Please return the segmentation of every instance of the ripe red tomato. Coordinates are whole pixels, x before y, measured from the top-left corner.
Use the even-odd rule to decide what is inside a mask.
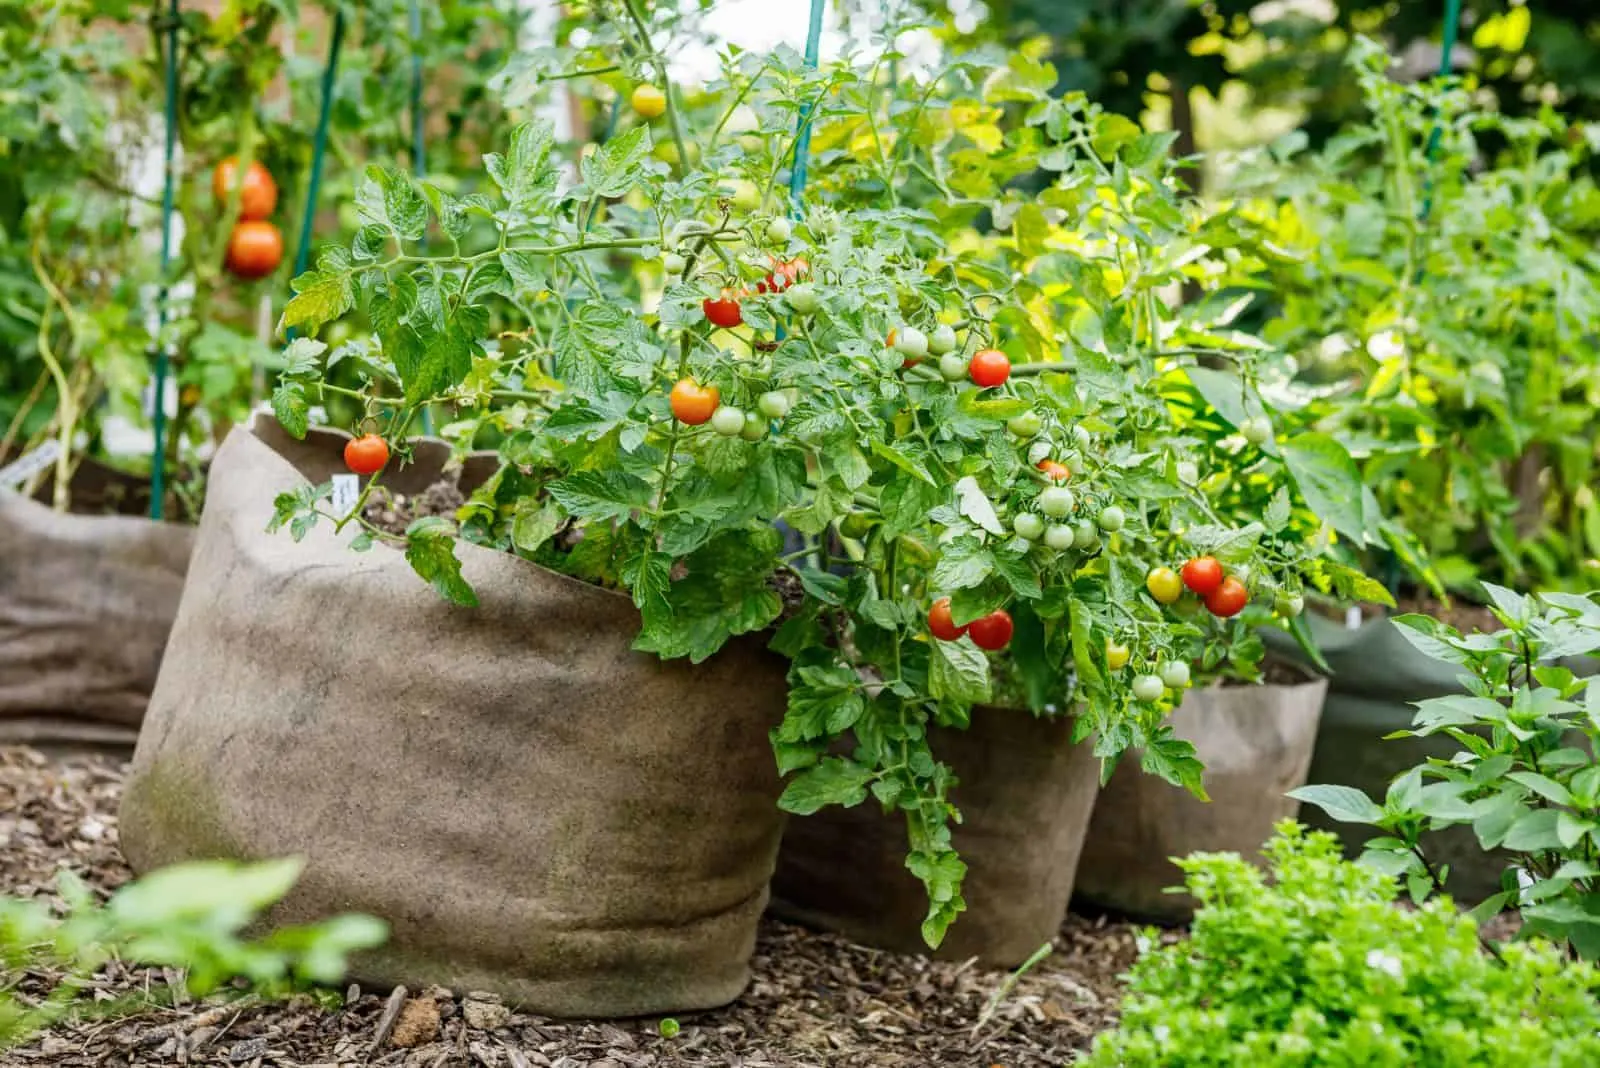
[[[994,349],[983,349],[974,354],[969,366],[969,378],[980,387],[987,388],[998,386],[1007,381],[1010,373],[1010,360],[1004,353]]]
[[[252,160],[244,175],[241,192],[240,220],[264,220],[270,217],[275,207],[278,191],[274,180],[259,160]],[[225,204],[236,181],[238,158],[230,156],[220,162],[213,172],[213,192],[219,204]]]
[[[377,434],[369,433],[348,441],[344,449],[344,459],[347,466],[355,474],[364,476],[376,473],[384,467],[389,459],[390,451],[384,439]]]
[[[226,267],[236,275],[245,279],[258,279],[273,274],[283,259],[283,241],[278,228],[270,222],[253,220],[240,222],[231,234],[226,255]]]
[[[1225,579],[1222,566],[1216,558],[1208,555],[1193,559],[1184,564],[1181,570],[1183,582],[1190,590],[1206,598],[1219,588]]]
[[[1014,627],[1012,617],[1004,609],[998,609],[968,625],[968,633],[974,643],[980,648],[991,651],[995,651],[1005,648],[1013,637]]]
[[[718,327],[732,329],[742,324],[742,314],[738,300],[732,290],[724,289],[719,298],[706,298],[703,303],[703,311],[708,321]]]
[[[1046,458],[1037,464],[1038,469],[1045,474],[1048,479],[1059,482],[1069,480],[1072,471],[1064,464],[1052,459]]]
[[[677,420],[688,425],[701,425],[709,421],[719,406],[720,392],[715,386],[703,387],[690,378],[680,379],[673,387],[669,396],[671,410]]]
[[[954,625],[951,609],[951,601],[949,597],[944,597],[935,601],[928,612],[928,625],[930,633],[936,638],[942,641],[955,641],[968,632],[968,627]]]
[[[1213,615],[1223,618],[1230,618],[1238,614],[1248,603],[1248,593],[1244,584],[1236,578],[1230,576],[1224,579],[1214,591],[1205,597],[1205,605]]]

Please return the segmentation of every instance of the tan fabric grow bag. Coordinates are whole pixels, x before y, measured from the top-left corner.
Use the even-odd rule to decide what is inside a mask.
[[[1170,860],[1197,851],[1232,851],[1254,861],[1277,821],[1296,816],[1300,804],[1284,794],[1306,783],[1327,683],[1325,679],[1298,685],[1215,687],[1190,691],[1171,717],[1176,735],[1193,743],[1205,768],[1204,781],[1209,803],[1140,769],[1137,752],[1123,758],[1097,803],[1077,873],[1076,895],[1088,904],[1140,919],[1180,922],[1192,914],[1194,901],[1186,895],[1165,893],[1167,888],[1182,885],[1183,874]]]
[[[953,831],[954,845],[968,866],[964,895],[968,907],[951,928],[936,955],[948,959],[979,958],[991,966],[1014,967],[1055,937],[1064,918],[1080,852],[1097,791],[1099,765],[1088,744],[1072,745],[1070,719],[1041,720],[1024,711],[979,707],[967,731],[933,729],[929,742],[934,754],[951,765],[960,781],[951,794],[964,819]],[[785,918],[842,934],[860,943],[901,952],[928,952],[920,931],[928,907],[923,886],[905,867],[906,831],[903,814],[886,815],[872,799],[851,809],[828,808],[811,817],[789,819],[774,881],[774,912]]]
[[[180,598],[194,536],[192,528],[124,515],[61,513],[18,494],[0,491],[0,743],[133,745],[149,698]],[[73,484],[75,503],[92,513],[117,503],[104,492],[109,479],[127,478],[87,465]]]
[[[353,973],[364,982],[493,991],[533,1011],[560,1016],[619,1016],[705,1008],[729,1002],[742,991],[781,831],[779,785],[767,737],[787,699],[783,663],[751,637],[698,667],[631,651],[638,618],[629,600],[489,549],[461,544],[464,572],[483,602],[477,610],[447,605],[387,546],[355,554],[323,523],[300,543],[265,531],[275,494],[336,469],[344,436],[322,431],[303,445],[267,427],[233,431],[216,456],[190,579],[128,782],[121,820],[122,847],[138,871],[190,858],[303,856],[307,871],[273,921],[292,923],[352,910],[377,915],[393,925],[390,945],[359,959]],[[395,481],[414,490],[435,482],[447,449],[419,448],[419,463]]]

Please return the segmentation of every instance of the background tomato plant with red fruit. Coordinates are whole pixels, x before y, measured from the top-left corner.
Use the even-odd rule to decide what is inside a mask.
[[[1180,301],[1184,284],[1205,291],[1219,264],[1265,255],[1248,221],[1185,196],[1174,179],[1168,139],[1101,112],[1080,96],[1051,97],[1055,72],[1021,56],[997,71],[959,63],[921,84],[838,63],[811,71],[786,54],[733,56],[719,81],[687,109],[667,93],[676,163],[657,158],[647,126],[631,124],[581,159],[579,184],[562,184],[550,129],[528,123],[484,163],[498,194],[465,200],[391,169],[373,168],[356,202],[364,224],[353,246],[326,248],[284,314],[284,325],[310,333],[360,308],[379,333],[364,363],[369,407],[392,442],[404,440],[425,404],[453,412],[443,433],[460,448],[497,447],[503,465],[450,522],[430,517],[404,538],[410,561],[445,594],[467,601],[452,534],[630,594],[642,615],[637,649],[701,662],[735,635],[764,631],[791,662],[788,716],[772,735],[791,813],[873,801],[907,819],[910,869],[929,889],[928,941],[936,943],[962,909],[963,864],[950,845],[953,775],[927,743],[930,725],[961,727],[995,703],[1069,715],[1107,761],[1138,745],[1145,768],[1199,791],[1201,766],[1165,720],[1189,684],[1252,673],[1263,652],[1254,631],[1284,594],[1346,595],[1363,578],[1340,561],[1306,502],[1309,470],[1320,493],[1339,482],[1334,465],[1297,469],[1242,436],[1193,383],[1205,360],[1249,369],[1262,343],[1233,329],[1223,300]],[[1146,589],[1148,572],[1214,554],[1249,591],[1250,607],[1232,619],[1208,613],[1192,595],[1159,602]],[[651,77],[662,42],[626,23],[598,27],[598,44],[639,82]],[[320,386],[319,350],[308,340],[275,399],[284,423],[295,426]],[[360,511],[337,517],[311,492],[279,498],[278,522],[302,531],[318,518],[361,527]],[[797,200],[787,190],[799,116],[813,122],[811,181]],[[758,131],[730,143],[718,133],[737,107],[755,111]],[[1056,180],[1038,196],[1010,190],[1010,179],[1043,167]],[[684,408],[685,381],[703,405]]]

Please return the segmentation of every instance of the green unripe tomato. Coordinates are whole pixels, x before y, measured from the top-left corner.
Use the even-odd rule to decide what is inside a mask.
[[[1158,701],[1165,691],[1165,687],[1161,678],[1154,675],[1144,674],[1135,677],[1131,685],[1132,694],[1139,701],[1148,703]]]
[[[662,258],[663,267],[667,275],[672,276],[681,275],[685,270],[687,262],[684,256],[674,252],[666,252]]]
[[[791,403],[787,395],[779,391],[770,391],[762,394],[757,403],[757,407],[761,414],[771,419],[782,419],[790,412]]]
[[[909,326],[902,326],[896,332],[894,347],[897,352],[906,357],[913,360],[925,358],[929,351],[928,338],[921,331]]]
[[[1182,690],[1190,684],[1191,676],[1189,665],[1181,661],[1169,661],[1160,667],[1160,678],[1165,687],[1172,690]]]
[[[864,539],[870,532],[873,523],[864,513],[852,512],[842,519],[839,524],[839,531],[843,536],[857,540]]]
[[[729,437],[738,436],[743,433],[745,425],[745,413],[739,408],[729,405],[724,405],[717,408],[711,419],[711,425],[718,434]]]
[[[809,231],[816,236],[824,239],[837,234],[839,227],[839,219],[836,211],[827,207],[818,207],[809,211],[806,218],[806,225]]]
[[[1037,436],[1042,429],[1043,423],[1042,417],[1036,411],[1026,411],[1015,416],[1008,420],[1007,427],[1011,434],[1023,439],[1031,439]]]
[[[814,286],[809,283],[800,282],[791,286],[785,292],[784,297],[789,306],[796,312],[803,315],[811,315],[818,309],[820,302]]]
[[[1113,533],[1120,530],[1125,526],[1126,518],[1124,510],[1118,506],[1113,505],[1105,507],[1098,515],[1098,525],[1101,530],[1107,533]]]
[[[1259,446],[1269,441],[1272,436],[1272,427],[1270,421],[1262,415],[1246,419],[1239,428],[1240,432],[1247,442]]]
[[[1060,551],[1071,549],[1075,543],[1075,535],[1072,527],[1065,524],[1051,524],[1045,532],[1044,539],[1045,543],[1049,548]]]
[[[1079,448],[1086,450],[1090,449],[1093,443],[1093,438],[1091,433],[1084,427],[1075,423],[1072,429],[1072,435]]]
[[[956,349],[958,341],[955,331],[952,327],[946,324],[940,324],[929,334],[928,343],[930,352],[936,355],[943,355]]]
[[[1052,451],[1050,443],[1046,441],[1035,441],[1030,445],[1028,453],[1028,461],[1030,465],[1036,467],[1042,462],[1050,457]]]
[[[1028,541],[1036,541],[1045,533],[1045,521],[1037,514],[1030,512],[1022,512],[1013,519],[1013,529],[1016,535]]]
[[[939,363],[939,370],[942,377],[947,381],[953,382],[966,380],[968,372],[968,360],[954,353],[949,353],[941,356]]]
[[[739,435],[745,440],[751,442],[759,442],[765,438],[768,430],[767,422],[758,412],[747,412],[744,416],[744,423]]]
[[[1054,518],[1062,518],[1069,514],[1075,506],[1075,498],[1071,490],[1062,486],[1050,486],[1041,491],[1038,497],[1038,508],[1047,516]]]
[[[1304,599],[1301,595],[1281,592],[1275,598],[1274,606],[1277,613],[1282,617],[1289,619],[1297,618],[1304,611]]]
[[[751,212],[757,210],[761,205],[763,199],[761,189],[753,182],[743,179],[739,179],[728,183],[733,188],[729,198],[733,206],[744,212]]]
[[[1199,474],[1197,466],[1193,461],[1183,460],[1176,463],[1176,471],[1178,479],[1186,485],[1195,485],[1199,479]]]
[[[778,217],[771,220],[766,226],[766,236],[769,241],[779,244],[786,244],[792,236],[793,228],[789,219],[782,217]]]
[[[1074,532],[1074,547],[1086,551],[1094,549],[1099,544],[1099,535],[1095,524],[1086,518],[1077,522]]]

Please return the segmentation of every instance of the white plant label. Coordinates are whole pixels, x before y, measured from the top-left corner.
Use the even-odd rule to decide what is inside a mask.
[[[9,487],[18,486],[56,461],[61,451],[59,440],[51,438],[30,452],[25,454],[10,464],[0,469],[0,486]]]
[[[1359,630],[1362,624],[1362,614],[1359,606],[1350,606],[1346,612],[1345,624],[1347,630]]]
[[[347,515],[355,509],[360,495],[360,480],[355,474],[334,474],[332,478],[332,495],[331,502],[334,513],[342,517]]]

